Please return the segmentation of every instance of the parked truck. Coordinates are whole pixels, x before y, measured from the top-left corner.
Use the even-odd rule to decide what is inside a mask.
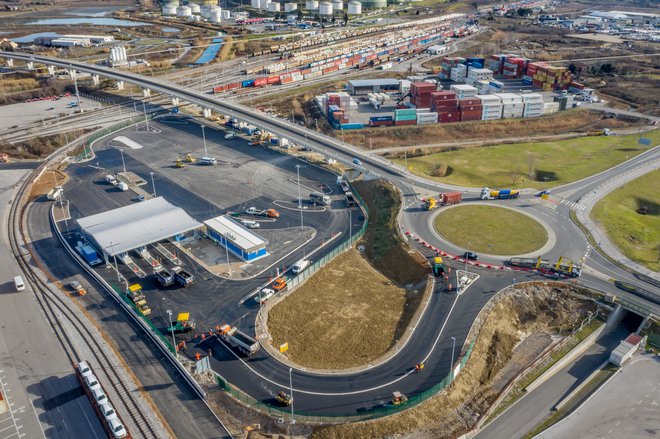
[[[481,200],[504,199],[514,199],[519,197],[520,193],[519,189],[491,189],[486,187],[481,190]]]
[[[342,191],[345,193],[350,192],[350,188],[348,184],[344,179],[344,178],[340,176],[338,177],[337,178],[337,183]]]
[[[91,265],[89,266],[95,266],[101,264],[102,260],[99,258],[98,254],[92,246],[84,244],[79,240],[76,245],[76,249],[81,256]]]
[[[173,285],[174,281],[174,275],[168,271],[164,269],[160,269],[154,273],[157,281],[164,287],[168,286]]]
[[[349,191],[345,193],[345,200],[348,207],[351,207],[356,205],[356,202],[352,192]]]
[[[194,282],[194,276],[186,271],[181,267],[176,267],[173,269],[174,275],[174,280],[183,287],[186,287],[190,285]]]
[[[443,193],[439,195],[439,204],[442,206],[457,204],[461,202],[462,198],[462,194],[459,192],[453,192],[449,193]]]
[[[224,323],[219,329],[219,334],[220,338],[236,349],[241,353],[248,356],[257,352],[260,348],[258,341],[234,327]]]
[[[62,186],[56,186],[51,190],[49,191],[47,195],[47,199],[51,201],[57,200],[61,198],[63,193],[63,189]]]

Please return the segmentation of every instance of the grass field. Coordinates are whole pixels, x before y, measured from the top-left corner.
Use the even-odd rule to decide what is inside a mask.
[[[623,252],[625,256],[655,271],[660,271],[660,190],[660,170],[655,170],[615,190],[597,203],[591,213],[592,218],[605,230],[610,240]]]
[[[407,165],[413,173],[445,183],[474,187],[487,186],[493,187],[514,186],[542,188],[555,186],[571,182],[596,174],[637,155],[651,148],[637,143],[640,137],[650,138],[652,145],[660,144],[660,129],[650,132],[639,135],[600,137],[589,137],[553,142],[527,143],[474,148],[439,153],[407,159]],[[429,175],[435,165],[448,165],[448,171],[444,177],[434,177]],[[403,158],[395,161],[404,165]]]
[[[548,236],[545,228],[531,217],[506,208],[479,205],[462,206],[449,209],[439,214],[435,220],[436,231],[449,241],[460,247],[476,252],[497,255],[512,255],[529,253],[539,249],[547,242]]]

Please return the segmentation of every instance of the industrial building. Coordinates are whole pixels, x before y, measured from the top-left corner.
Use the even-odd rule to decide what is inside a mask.
[[[37,45],[56,47],[72,47],[76,46],[87,47],[93,45],[101,45],[114,42],[114,36],[82,35],[62,35],[60,36],[44,36],[35,38],[33,42]]]
[[[388,78],[375,78],[377,79],[354,80],[349,80],[347,87],[351,95],[366,95],[369,93],[390,92],[394,93],[399,91],[399,80]]]
[[[143,251],[149,245],[173,237],[178,241],[185,237],[186,233],[202,228],[202,224],[192,218],[182,209],[171,204],[162,197],[152,199],[78,219],[77,221],[84,235],[91,244],[102,253],[106,262],[112,257],[116,256],[125,261],[128,252],[132,250]]]
[[[206,227],[206,235],[211,239],[226,248],[236,256],[248,262],[250,262],[267,255],[266,244],[268,242],[242,225],[225,216],[219,216],[203,222]]]

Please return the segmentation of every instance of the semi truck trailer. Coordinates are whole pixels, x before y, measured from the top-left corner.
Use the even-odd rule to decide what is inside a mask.
[[[519,197],[520,193],[520,189],[491,189],[486,187],[481,190],[481,200],[506,199],[514,199]]]
[[[224,323],[219,329],[219,337],[244,355],[251,355],[257,352],[260,348],[260,346],[256,339],[253,338],[234,327]]]

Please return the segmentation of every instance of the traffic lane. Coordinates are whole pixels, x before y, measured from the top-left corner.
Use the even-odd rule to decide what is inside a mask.
[[[48,213],[51,203],[34,203],[28,211],[27,223],[33,240],[32,245],[52,276],[65,282],[73,278],[80,280],[88,289],[88,294],[81,298],[76,299],[112,339],[125,362],[138,379],[143,389],[147,391],[170,426],[178,437],[225,437],[222,426],[172,365],[164,359],[161,350],[144,336],[141,328],[134,323],[120,306],[90,277],[81,268],[77,262],[68,255],[50,229]],[[74,415],[68,419],[80,419],[80,409]],[[92,435],[86,434],[79,437],[95,437]]]
[[[21,161],[17,162],[13,162],[5,163],[0,164],[0,172],[8,170],[32,170],[37,168],[42,162],[40,161]]]

